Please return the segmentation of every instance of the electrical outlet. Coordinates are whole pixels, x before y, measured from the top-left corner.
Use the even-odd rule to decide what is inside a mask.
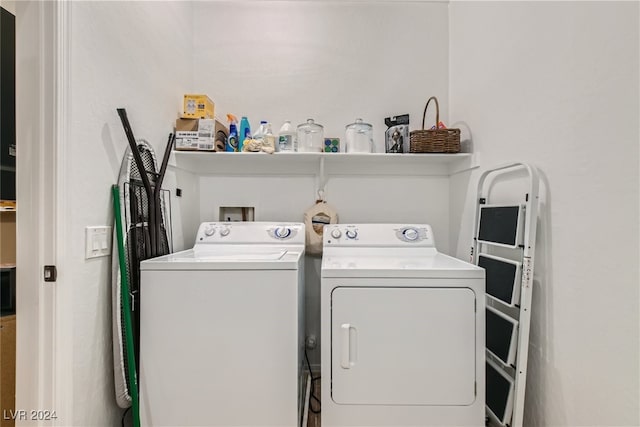
[[[91,226],[86,228],[85,251],[85,258],[88,259],[111,255],[112,230],[112,226]]]

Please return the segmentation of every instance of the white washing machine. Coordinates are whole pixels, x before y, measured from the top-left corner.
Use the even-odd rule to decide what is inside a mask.
[[[303,273],[305,234],[304,224],[246,223],[204,223],[200,225],[193,249],[141,262],[140,379],[140,419],[143,426],[300,426],[301,379],[304,357],[304,286]]]
[[[485,426],[485,283],[484,269],[437,252],[430,225],[408,225],[374,224],[348,225],[341,224],[325,226],[321,287],[321,312],[322,426]]]

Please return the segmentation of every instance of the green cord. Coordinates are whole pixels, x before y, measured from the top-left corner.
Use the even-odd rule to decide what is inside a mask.
[[[121,299],[123,306],[125,326],[125,334],[126,342],[128,371],[130,382],[129,389],[132,400],[133,418],[134,427],[140,427],[138,388],[137,385],[136,368],[134,354],[133,332],[129,296],[129,287],[126,269],[125,253],[123,239],[123,228],[121,218],[121,211],[119,189],[118,185],[113,185],[112,189],[116,230],[120,269],[121,283]]]

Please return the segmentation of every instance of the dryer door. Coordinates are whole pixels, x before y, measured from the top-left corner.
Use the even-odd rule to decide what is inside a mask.
[[[475,399],[476,363],[475,338],[475,293],[469,288],[338,287],[332,293],[332,306],[331,357],[332,399],[339,404],[408,405],[471,405]]]

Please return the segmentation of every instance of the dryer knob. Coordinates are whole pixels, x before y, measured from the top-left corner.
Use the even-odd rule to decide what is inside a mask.
[[[229,235],[230,231],[230,229],[228,228],[224,228],[220,230],[220,235],[224,237],[228,235]]]
[[[332,230],[331,235],[333,238],[337,239],[341,237],[342,236],[342,232],[337,228],[336,228]]]
[[[414,241],[418,239],[419,235],[418,231],[416,229],[412,228],[408,228],[403,231],[403,234],[407,241]]]
[[[283,239],[289,237],[291,233],[291,229],[286,227],[279,227],[274,230],[275,237]]]
[[[210,237],[211,236],[215,233],[215,228],[211,227],[206,227],[204,231],[205,235]]]
[[[355,239],[357,236],[358,235],[357,230],[347,230],[346,233],[346,237],[350,239]]]

